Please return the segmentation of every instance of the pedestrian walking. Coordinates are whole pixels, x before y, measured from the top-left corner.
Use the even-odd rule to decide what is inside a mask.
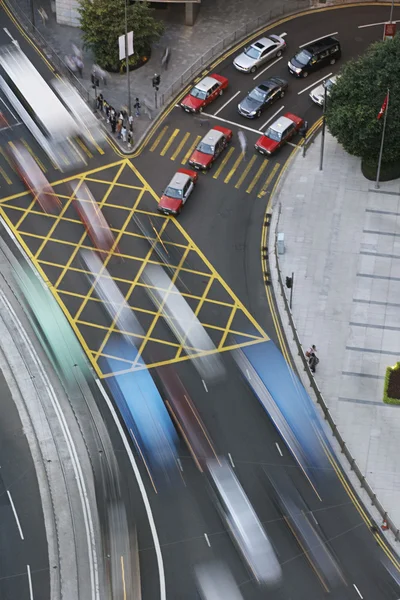
[[[92,71],[95,75],[98,78],[102,80],[104,86],[107,86],[107,72],[102,69],[98,64],[93,64]]]
[[[80,49],[74,44],[72,44],[72,48],[73,56],[80,58],[82,61],[82,53]]]
[[[129,115],[128,119],[129,127],[132,128],[133,126],[133,115]]]
[[[40,7],[38,10],[38,12],[42,20],[43,27],[44,25],[45,27],[48,20],[49,17],[48,17],[47,13],[43,7]]]
[[[135,112],[135,116],[138,117],[140,116],[140,107],[141,109],[140,103],[138,98],[136,97],[134,105]]]
[[[106,116],[106,122],[109,123],[110,121],[110,106],[105,100],[103,104],[104,105]]]
[[[112,106],[110,109],[110,119],[114,119],[116,114],[115,110]]]
[[[65,60],[66,65],[71,74],[75,76],[77,69],[76,63],[75,62],[71,56],[67,55],[66,55],[64,60]]]
[[[97,97],[97,109],[103,112],[103,108],[104,100],[103,95],[100,93]]]
[[[312,372],[313,373],[317,372],[316,371],[316,366],[318,365],[319,361],[319,360],[315,353],[314,353],[310,356],[309,361],[309,365]]]
[[[115,116],[111,118],[111,129],[113,134],[117,133],[116,132],[116,128],[117,122]]]
[[[123,125],[121,131],[122,140],[125,144],[127,140],[127,130],[125,125]]]
[[[241,147],[242,155],[245,156],[247,148],[247,139],[245,134],[243,131],[239,130],[238,135],[239,142]]]
[[[118,119],[116,126],[116,130],[118,139],[122,138],[121,137],[122,124],[122,120]]]
[[[315,345],[312,345],[305,353],[306,357],[309,358],[314,354],[317,350]]]
[[[164,48],[164,52],[161,61],[162,66],[166,71],[168,68],[168,66],[170,58],[170,51],[169,47]]]
[[[133,144],[133,131],[132,127],[131,127],[128,132],[128,148],[131,148]]]

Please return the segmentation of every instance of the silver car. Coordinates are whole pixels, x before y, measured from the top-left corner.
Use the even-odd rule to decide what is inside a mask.
[[[273,34],[268,37],[264,37],[260,39],[244,49],[242,53],[234,59],[233,63],[236,69],[240,71],[254,73],[257,69],[259,67],[273,58],[281,56],[283,51],[286,47],[286,41],[281,37]]]
[[[310,97],[314,102],[320,106],[323,106],[324,102],[324,91],[326,87],[328,97],[332,88],[335,84],[339,76],[340,75],[334,75],[313,89],[312,89],[310,93]]]

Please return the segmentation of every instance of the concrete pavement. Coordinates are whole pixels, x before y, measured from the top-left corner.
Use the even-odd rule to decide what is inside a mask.
[[[400,526],[400,406],[387,405],[382,402],[385,368],[397,362],[400,352],[400,241],[399,236],[400,208],[400,180],[382,183],[379,190],[362,176],[359,159],[348,155],[332,136],[327,133],[323,171],[319,171],[320,135],[310,147],[305,158],[298,151],[272,199],[274,213],[269,245],[273,245],[274,231],[284,233],[286,253],[277,256],[283,279],[294,272],[295,279],[292,314],[304,351],[312,344],[316,344],[320,360],[315,377],[317,383],[346,444],[378,498],[396,524]],[[274,287],[283,324],[291,345],[293,337],[284,311],[275,269],[273,271]],[[359,483],[353,478],[356,489],[360,489]],[[305,373],[300,362],[299,371]],[[281,211],[278,223],[279,204]]]

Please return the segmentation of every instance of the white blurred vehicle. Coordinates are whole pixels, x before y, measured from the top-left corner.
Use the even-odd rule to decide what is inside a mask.
[[[79,136],[81,127],[75,120],[33,65],[17,45],[12,44],[0,47],[0,88],[23,122],[52,161],[62,170],[85,163],[85,159],[80,150],[74,142],[72,138]]]
[[[336,83],[340,75],[334,75],[320,84],[316,87],[312,89],[309,95],[313,102],[323,107],[324,99],[325,87],[327,91],[327,96],[329,96],[332,88]]]
[[[259,583],[270,586],[275,586],[279,584],[282,578],[282,571],[274,550],[266,534],[258,517],[234,472],[226,461],[209,460],[207,465],[217,499],[218,508],[242,556]]]
[[[56,93],[71,115],[79,126],[80,136],[91,146],[95,144],[104,144],[105,138],[103,134],[98,120],[85,102],[73,86],[68,82],[62,79],[55,79],[50,83]]]
[[[199,593],[202,600],[243,600],[243,597],[231,573],[224,564],[216,562],[212,563],[195,566],[196,583]]]
[[[221,360],[216,351],[216,347],[196,315],[162,267],[155,265],[147,265],[142,276],[143,280],[147,285],[146,290],[157,309],[161,311],[166,323],[184,348],[188,355],[196,358],[193,363],[203,379],[216,380],[221,378],[225,371]]]

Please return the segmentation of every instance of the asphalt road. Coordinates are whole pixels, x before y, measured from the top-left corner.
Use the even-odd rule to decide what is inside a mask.
[[[119,335],[91,291],[78,256],[79,248],[91,246],[72,207],[68,178],[80,176],[90,188],[117,236],[119,255],[105,263],[147,332],[141,350],[160,363],[173,364],[199,411],[220,454],[232,457],[236,472],[272,540],[284,572],[284,587],[278,592],[260,592],[245,569],[211,501],[204,477],[197,471],[185,445],[181,447],[182,485],[172,490],[154,492],[142,462],[140,468],[150,499],[163,553],[168,597],[179,600],[196,597],[192,566],[213,557],[221,558],[230,566],[246,599],[271,598],[323,599],[328,593],[272,502],[266,482],[266,473],[285,467],[314,512],[338,560],[348,585],[337,593],[332,589],[331,598],[397,599],[400,593],[380,561],[384,555],[333,469],[320,492],[322,503],[306,482],[252,393],[243,383],[229,357],[230,331],[242,342],[266,339],[263,328],[274,341],[277,337],[267,305],[260,270],[261,227],[269,194],[292,149],[289,145],[269,161],[253,152],[252,147],[265,123],[283,106],[279,114],[289,111],[304,117],[310,125],[322,114],[312,103],[307,93],[321,78],[337,71],[346,59],[361,53],[371,41],[381,38],[382,27],[357,27],[387,20],[387,7],[359,7],[325,11],[283,22],[270,33],[286,33],[287,50],[282,60],[266,71],[264,76],[279,75],[289,80],[289,90],[282,103],[275,104],[257,121],[246,120],[237,113],[235,103],[263,78],[236,72],[229,57],[211,70],[228,76],[230,84],[227,93],[208,108],[201,122],[173,107],[138,157],[132,161],[119,158],[106,148],[105,154],[91,157],[84,172],[65,175],[53,172],[43,156],[41,161],[65,207],[59,219],[44,215],[34,206],[6,162],[0,164],[12,183],[2,184],[3,198],[1,212],[66,309],[69,318],[98,374],[107,384],[108,371],[104,360],[110,339]],[[178,285],[223,355],[227,373],[223,384],[206,388],[163,321],[156,315],[140,279],[141,269],[149,262],[159,262],[135,222],[136,217],[161,238],[174,271],[180,276]],[[231,148],[200,181],[178,221],[155,214],[157,198],[178,167],[187,161],[190,149],[214,122],[232,128],[234,137]],[[343,57],[338,64],[301,80],[291,78],[285,65],[299,45],[334,32],[341,41]],[[135,482],[128,484],[126,504],[133,502],[130,518],[137,522],[144,598],[157,598],[157,572],[154,550]],[[117,449],[122,473],[132,475],[115,431],[111,436]],[[21,46],[47,76],[51,76],[34,51],[21,39]],[[236,135],[241,128],[249,141],[247,155],[242,158]],[[19,124],[12,133],[18,129],[36,155],[30,135]],[[5,25],[14,38],[22,38],[11,22]],[[0,44],[9,36],[0,30]],[[121,355],[121,371],[127,366]]]
[[[0,540],[0,599],[5,600],[43,598],[50,598],[49,566],[46,535],[39,491],[34,464],[16,407],[3,374],[0,370],[0,390],[2,406],[2,416],[0,420],[0,513],[1,517]],[[30,585],[32,590],[33,596],[30,595]]]

